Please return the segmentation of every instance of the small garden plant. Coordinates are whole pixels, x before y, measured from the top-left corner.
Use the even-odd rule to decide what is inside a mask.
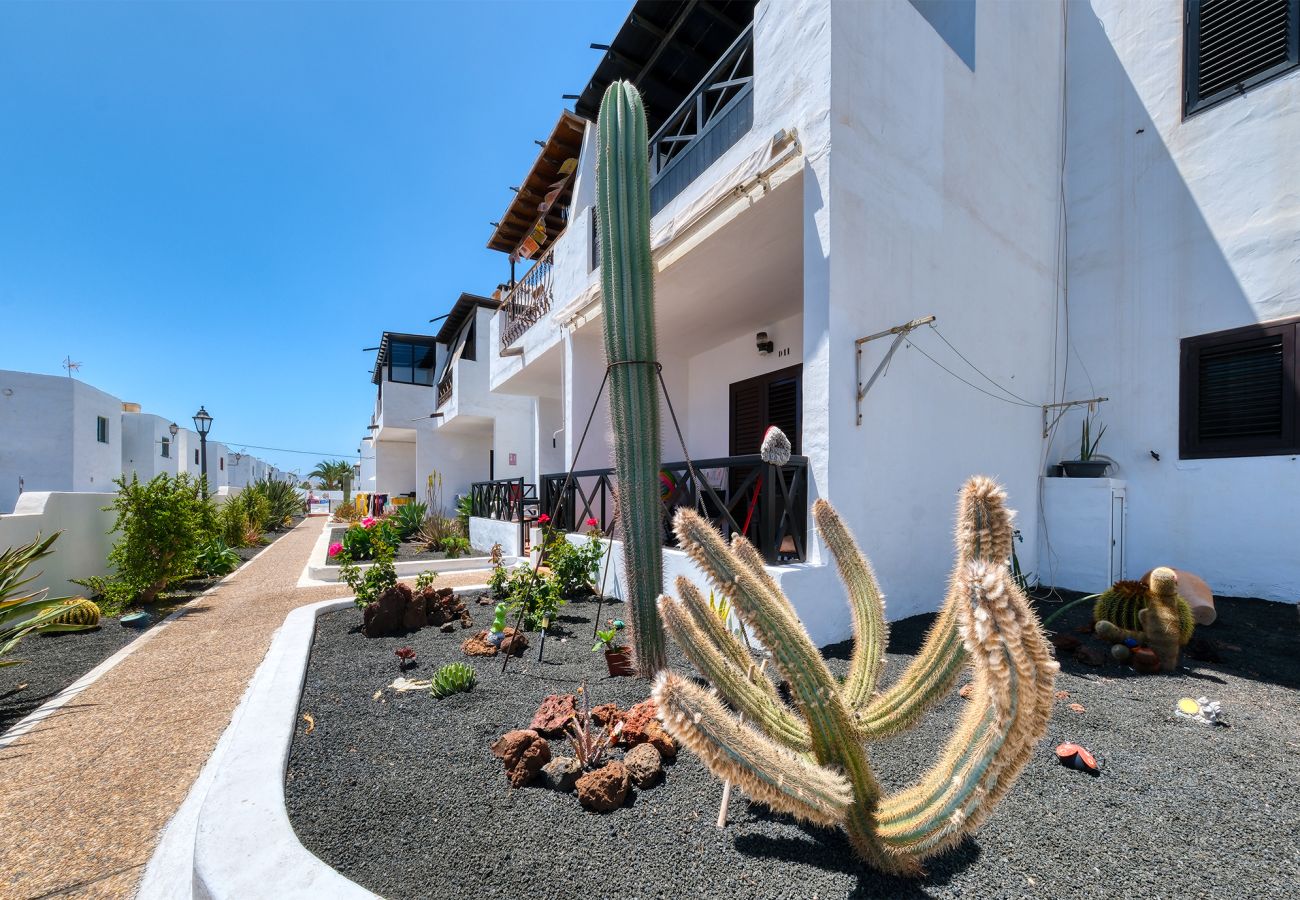
[[[595,592],[595,586],[604,549],[602,541],[596,536],[589,537],[586,543],[580,545],[572,543],[562,534],[555,534],[547,547],[546,562],[557,583],[557,587],[562,597],[571,598]]]
[[[460,662],[452,662],[439,669],[433,678],[431,688],[434,698],[442,699],[455,693],[471,691],[475,683],[476,677],[474,669],[467,664]]]
[[[350,559],[345,557],[340,567],[340,577],[354,593],[354,601],[359,608],[363,608],[373,602],[384,591],[397,583],[396,571],[393,564],[394,552],[391,546],[380,543],[373,565],[363,569]]]

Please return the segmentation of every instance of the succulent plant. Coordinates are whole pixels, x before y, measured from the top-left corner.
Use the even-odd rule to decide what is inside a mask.
[[[62,632],[88,630],[100,626],[101,613],[99,607],[92,601],[84,597],[73,597],[60,600],[57,605],[64,611],[51,621],[39,627],[40,632]]]
[[[1176,668],[1179,656],[1179,649],[1182,644],[1180,607],[1187,610],[1187,604],[1177,593],[1177,577],[1171,569],[1163,567],[1154,570],[1150,578],[1151,595],[1146,606],[1139,613],[1147,644],[1160,659],[1160,668],[1165,671],[1172,671]],[[1188,609],[1187,618],[1191,616]]]
[[[1129,637],[1146,640],[1140,614],[1152,597],[1153,587],[1145,582],[1136,580],[1120,580],[1096,598],[1093,611],[1094,621],[1099,625],[1103,621],[1119,631],[1105,634],[1095,628],[1096,633],[1103,639],[1114,642]],[[1175,594],[1174,609],[1178,619],[1179,645],[1184,646],[1190,641],[1196,624],[1190,606],[1182,596]]]
[[[431,689],[434,697],[441,699],[455,693],[472,690],[476,679],[475,670],[467,664],[460,662],[453,662],[441,667],[432,678]]]
[[[609,368],[610,404],[625,566],[626,594],[640,675],[650,677],[667,663],[663,629],[656,612],[656,600],[662,589],[662,506],[659,493],[660,429],[653,273],[651,253],[647,125],[641,96],[629,82],[615,81],[604,94],[598,119],[597,205],[600,234],[604,344]]]
[[[729,780],[760,802],[809,822],[844,827],[856,852],[872,866],[892,874],[919,875],[922,860],[957,844],[988,816],[1028,761],[1051,713],[1056,667],[1036,616],[1008,570],[1012,531],[1002,489],[988,478],[970,479],[959,499],[957,531],[958,556],[945,603],[921,650],[896,685],[877,692],[886,643],[885,605],[871,568],[831,505],[820,499],[814,506],[815,523],[836,561],[849,598],[857,640],[845,679],[834,678],[754,547],[738,536],[728,545],[707,522],[690,510],[679,511],[674,525],[681,544],[771,654],[794,699],[794,708],[787,706],[738,641],[724,629],[698,589],[684,578],[677,579],[679,598],[661,597],[660,610],[671,636],[717,690],[712,692],[673,672],[662,672],[653,691],[669,732],[700,757],[715,776]],[[904,731],[945,694],[967,664],[974,667],[973,697],[935,766],[911,787],[885,797],[864,755],[863,742]],[[717,693],[737,712],[726,709]]]

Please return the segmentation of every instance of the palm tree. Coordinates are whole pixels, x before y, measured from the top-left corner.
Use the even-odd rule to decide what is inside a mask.
[[[320,461],[313,470],[308,473],[308,478],[314,478],[318,480],[320,488],[324,490],[342,490],[344,494],[344,502],[350,502],[351,483],[353,470],[351,464],[342,459]]]

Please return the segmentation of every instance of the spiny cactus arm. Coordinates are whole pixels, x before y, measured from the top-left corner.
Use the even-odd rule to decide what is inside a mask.
[[[737,614],[771,652],[774,663],[789,683],[791,693],[808,723],[812,753],[819,763],[840,768],[852,787],[855,800],[842,823],[852,844],[861,856],[882,871],[914,874],[918,867],[909,859],[888,853],[878,838],[874,813],[881,791],[868,765],[849,710],[840,696],[839,686],[785,597],[766,588],[752,567],[744,562],[706,521],[689,509],[680,509],[674,525],[680,544],[719,590],[727,588]]]
[[[625,556],[623,569],[637,665],[641,676],[650,676],[667,663],[664,637],[655,606],[662,589],[662,504],[659,496],[660,438],[658,375],[652,363],[657,359],[655,333],[646,122],[641,96],[629,82],[616,81],[606,90],[598,119],[597,201],[601,239],[603,327],[607,361],[611,365],[609,399]]]
[[[775,810],[815,824],[831,826],[843,824],[854,797],[848,780],[828,768],[806,761],[740,721],[726,709],[711,692],[667,670],[660,674],[652,692],[667,731],[694,752],[717,778],[732,781],[753,798]]]
[[[888,625],[885,617],[884,600],[871,566],[836,512],[827,501],[818,498],[813,507],[814,522],[834,558],[848,594],[854,627],[855,642],[849,670],[843,685],[843,695],[850,708],[858,709],[872,698],[883,661],[888,638]]]
[[[954,595],[951,590],[948,598],[927,635],[919,652],[896,683],[883,694],[873,698],[867,698],[859,704],[857,724],[862,737],[874,739],[889,736],[905,730],[947,693],[968,662],[959,631]]]
[[[776,698],[762,689],[759,684],[772,686],[764,674],[740,669],[719,653],[701,624],[717,617],[693,612],[686,603],[666,596],[660,598],[659,607],[660,616],[672,637],[701,674],[749,721],[755,723],[774,740],[792,751],[805,752],[811,748],[807,726]]]
[[[992,563],[1004,563],[1009,561],[1014,537],[1012,514],[1005,505],[1006,491],[995,481],[985,476],[975,476],[967,480],[959,494],[955,537],[958,553],[958,563],[953,575],[967,562],[977,559]]]
[[[681,575],[674,581],[678,594],[688,613],[705,633],[709,641],[723,657],[741,671],[748,673],[754,666],[752,657],[747,649],[728,631],[724,622],[709,605],[708,601],[690,580]],[[771,697],[777,698],[778,694],[770,682],[764,679]]]
[[[923,858],[947,850],[976,828],[996,805],[1028,761],[1050,718],[1056,668],[1036,617],[1002,564],[992,565],[977,560],[970,563],[955,589],[967,600],[960,611],[964,639],[968,642],[975,669],[975,692],[939,763],[916,785],[882,801],[879,816],[882,837],[890,849]]]

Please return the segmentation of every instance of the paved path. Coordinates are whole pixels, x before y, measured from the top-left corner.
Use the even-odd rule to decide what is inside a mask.
[[[41,725],[0,752],[0,898],[30,900],[47,897],[130,898],[163,828],[180,804],[215,745],[277,629],[291,609],[304,604],[346,595],[346,586],[297,588],[297,581],[326,519],[306,520],[152,636],[145,644]],[[482,583],[482,573],[456,573],[439,577],[440,585]]]

